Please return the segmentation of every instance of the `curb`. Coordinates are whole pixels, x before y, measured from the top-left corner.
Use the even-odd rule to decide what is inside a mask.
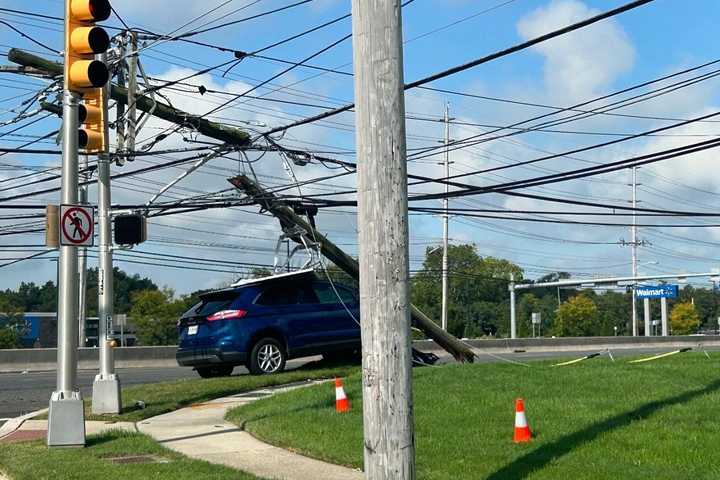
[[[22,426],[25,421],[29,420],[48,411],[48,408],[44,408],[18,417],[13,418],[6,422],[0,429],[0,440],[18,430]],[[3,480],[2,474],[0,471],[0,480]]]

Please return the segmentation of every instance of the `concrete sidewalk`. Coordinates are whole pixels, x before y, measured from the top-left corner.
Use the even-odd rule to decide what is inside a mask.
[[[363,472],[312,459],[263,443],[238,427],[224,420],[225,413],[231,408],[249,403],[276,393],[314,384],[319,382],[305,382],[288,386],[269,388],[217,399],[209,402],[194,405],[137,423],[138,431],[152,437],[163,445],[189,457],[227,466],[247,472],[263,478],[287,480],[360,480],[364,478]]]

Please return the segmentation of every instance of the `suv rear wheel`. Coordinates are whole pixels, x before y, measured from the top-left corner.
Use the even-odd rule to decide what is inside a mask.
[[[197,367],[196,370],[199,375],[203,378],[212,378],[217,377],[230,376],[234,368],[234,365],[217,365],[219,366],[201,367]]]
[[[250,372],[255,375],[261,375],[282,372],[284,369],[286,361],[286,354],[280,342],[274,338],[268,337],[260,340],[255,344],[251,352],[249,367]]]

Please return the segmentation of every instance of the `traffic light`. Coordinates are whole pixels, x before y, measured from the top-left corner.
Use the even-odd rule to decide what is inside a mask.
[[[104,29],[95,25],[96,22],[107,20],[112,12],[108,0],[66,0],[65,21],[65,88],[80,94],[85,93],[86,89],[103,87],[109,79],[109,72],[107,66],[102,62],[95,59],[95,55],[103,53],[109,48],[110,38]]]
[[[106,146],[106,123],[104,102],[107,101],[105,88],[90,89],[83,97],[83,102],[79,107],[79,123],[83,124],[78,133],[78,147],[89,152],[97,152],[104,151]]]
[[[79,122],[85,126],[79,130],[78,147],[89,152],[98,152],[104,150],[106,142],[104,110],[103,105],[106,100],[105,86],[110,78],[110,73],[104,62],[97,60],[95,56],[105,53],[110,45],[110,38],[106,31],[94,23],[108,19],[111,12],[110,3],[106,0],[65,0],[65,47],[64,88],[82,96],[83,103],[79,105]]]

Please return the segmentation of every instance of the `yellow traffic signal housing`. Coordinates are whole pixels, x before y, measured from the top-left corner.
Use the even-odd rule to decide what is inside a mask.
[[[109,48],[110,42],[109,36],[103,28],[95,26],[96,22],[103,21],[109,18],[111,11],[110,3],[106,0],[65,0],[65,49],[64,82],[65,89],[83,94],[86,89],[92,89],[104,86],[109,79],[109,72],[107,66],[102,62],[94,59],[95,55],[105,52]]]
[[[79,107],[79,121],[82,125],[78,133],[78,147],[85,150],[89,153],[94,153],[106,151],[107,144],[106,131],[106,123],[104,103],[107,101],[105,88],[98,88],[87,91],[83,96],[83,102]]]

